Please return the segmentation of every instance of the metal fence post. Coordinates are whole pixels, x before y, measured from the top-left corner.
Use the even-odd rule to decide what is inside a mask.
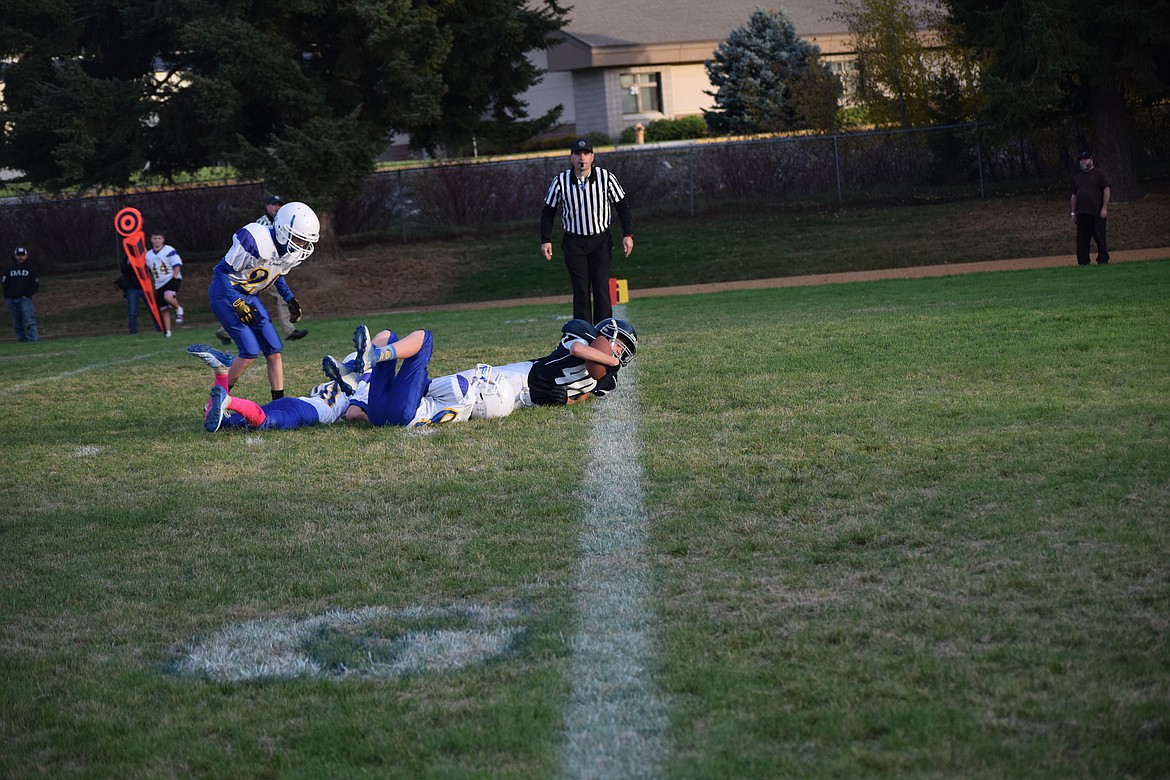
[[[834,134],[833,136],[834,156],[836,177],[837,191],[839,203],[842,199],[841,174],[838,143],[838,135]]]
[[[688,147],[688,176],[690,207],[690,216],[694,218],[695,212],[695,193],[694,170],[695,165],[694,154],[695,147],[693,144]]]
[[[981,199],[985,199],[986,197],[984,187],[984,183],[982,163],[981,142],[977,135],[976,141],[977,145],[977,162],[978,166],[979,180]]]
[[[403,185],[403,172],[401,168],[397,172],[399,201],[401,205],[401,212],[402,240],[404,244],[407,243],[407,202],[405,196],[405,191]]]

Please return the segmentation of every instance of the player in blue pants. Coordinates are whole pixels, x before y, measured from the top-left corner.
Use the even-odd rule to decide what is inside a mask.
[[[330,424],[344,418],[351,401],[337,383],[332,381],[316,386],[303,397],[283,397],[261,405],[248,399],[230,395],[227,385],[232,355],[202,344],[187,347],[188,353],[200,359],[212,369],[215,379],[208,405],[205,409],[204,426],[209,433],[224,428],[267,429],[293,429],[309,425]]]

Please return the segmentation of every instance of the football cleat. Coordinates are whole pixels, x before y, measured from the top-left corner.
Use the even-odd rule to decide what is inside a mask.
[[[200,359],[214,370],[224,370],[229,369],[233,361],[233,357],[231,353],[224,352],[205,344],[197,344],[188,346],[186,351],[190,354]]]
[[[354,343],[357,354],[354,359],[354,371],[359,375],[372,371],[375,359],[376,348],[372,345],[370,333],[366,326],[362,325],[355,330]]]
[[[352,370],[350,364],[337,361],[334,357],[328,355],[323,358],[322,369],[327,378],[337,383],[346,396],[352,396],[357,392],[360,374]]]
[[[227,408],[228,396],[227,392],[223,387],[216,385],[211,389],[210,400],[204,418],[204,427],[207,432],[212,433],[216,432],[220,427]]]

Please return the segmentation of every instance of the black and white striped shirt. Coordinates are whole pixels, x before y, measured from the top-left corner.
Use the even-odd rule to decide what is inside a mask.
[[[606,170],[594,167],[586,180],[579,180],[572,168],[560,173],[552,181],[544,202],[546,207],[560,209],[563,229],[567,233],[590,236],[608,231],[612,220],[612,204],[620,203],[625,197],[625,193],[615,176]],[[549,242],[549,236],[542,236],[542,242]]]

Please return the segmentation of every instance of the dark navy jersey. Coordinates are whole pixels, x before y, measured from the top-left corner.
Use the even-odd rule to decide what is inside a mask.
[[[572,334],[566,334],[556,348],[550,354],[535,360],[529,373],[528,382],[532,402],[537,405],[563,405],[573,399],[591,392],[596,388],[598,382],[589,375],[584,359],[573,356],[570,352],[572,345],[577,342],[589,344],[586,340]]]

